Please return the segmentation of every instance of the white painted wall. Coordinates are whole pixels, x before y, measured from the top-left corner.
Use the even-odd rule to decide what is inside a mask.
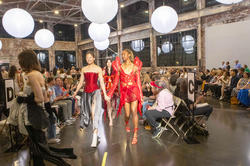
[[[234,61],[238,59],[239,60],[241,65],[246,64],[250,67],[250,20],[247,21],[245,21],[227,24],[220,25],[216,25],[209,27],[208,26],[205,30],[205,48],[206,64],[206,68],[208,69],[221,67],[221,62],[224,61],[229,61],[232,68],[234,65]]]

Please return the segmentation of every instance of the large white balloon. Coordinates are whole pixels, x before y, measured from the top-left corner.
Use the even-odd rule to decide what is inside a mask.
[[[143,40],[135,40],[131,42],[131,47],[135,52],[139,52],[143,50],[145,46],[145,44]]]
[[[101,24],[91,23],[88,29],[88,32],[91,39],[95,41],[100,42],[105,40],[108,39],[108,38],[110,34],[110,28],[108,24],[107,23],[103,24]]]
[[[2,41],[0,39],[0,51],[2,48]]]
[[[215,0],[223,4],[233,4],[238,3],[244,0]]]
[[[157,32],[164,33],[168,33],[175,29],[177,25],[178,21],[178,16],[175,10],[172,8],[168,6],[162,6],[158,8],[153,12],[151,19],[151,22],[152,26]]]
[[[116,15],[118,11],[118,1],[116,0],[82,0],[81,6],[82,4],[82,10],[87,19],[91,21],[92,22],[98,23],[100,24],[107,23],[113,19]]]
[[[185,35],[187,36],[182,37],[182,45],[184,49],[188,49],[192,48],[195,44],[195,42],[194,38],[190,35]]]
[[[105,41],[99,42],[94,41],[94,46],[99,50],[104,50],[108,48],[109,46],[109,41],[107,38]]]
[[[172,42],[171,44],[168,40],[166,43],[165,41],[162,45],[162,50],[164,53],[168,53],[172,51],[173,49],[173,47]]]
[[[18,8],[15,8],[11,9],[6,12],[5,13],[2,19],[2,23],[5,30],[8,34],[17,38],[24,38],[28,36],[33,32],[34,28],[34,21],[31,15],[26,11],[22,9]]]
[[[42,48],[47,48],[51,47],[54,43],[55,40],[54,35],[52,32],[47,29],[39,29],[41,30],[37,31],[34,38],[35,38],[35,41],[38,46]]]
[[[193,47],[191,48],[184,49],[185,53],[190,54],[192,54],[194,52],[194,48]]]

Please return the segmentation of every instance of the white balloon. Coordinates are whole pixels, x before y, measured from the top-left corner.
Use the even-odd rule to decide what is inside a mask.
[[[51,47],[54,43],[55,40],[54,35],[52,32],[47,29],[41,29],[37,31],[34,38],[35,38],[35,42],[39,47],[43,48],[47,48]]]
[[[143,40],[135,40],[131,42],[131,47],[135,52],[139,52],[143,50],[145,46],[145,44]]]
[[[191,48],[184,49],[185,53],[190,54],[192,54],[194,52],[194,48],[193,47]]]
[[[0,39],[0,51],[2,48],[2,41]]]
[[[109,41],[107,38],[105,41],[99,42],[94,41],[94,46],[99,50],[104,50],[108,48],[109,46]]]
[[[105,40],[108,39],[108,38],[110,34],[110,28],[108,24],[107,23],[103,24],[101,24],[91,23],[88,29],[88,32],[91,39],[95,41],[100,42]]]
[[[165,41],[162,45],[162,50],[164,53],[168,53],[172,51],[173,49],[173,47],[172,42],[171,44],[168,40],[166,43]]]
[[[168,6],[162,6],[158,8],[153,12],[151,19],[151,22],[152,26],[157,32],[162,33],[168,33],[175,29],[177,25],[178,21],[178,16],[175,10],[172,8]]]
[[[34,21],[31,15],[26,11],[22,9],[18,8],[15,8],[11,9],[6,12],[5,13],[2,19],[2,23],[5,30],[8,34],[17,38],[24,38],[28,36],[33,32],[34,28]]]
[[[194,38],[190,35],[185,35],[187,36],[182,37],[182,45],[184,49],[188,49],[192,48],[195,44]]]
[[[238,3],[244,0],[215,0],[223,4],[233,4]]]
[[[158,57],[161,53],[161,48],[159,47],[157,47],[157,49]]]
[[[118,11],[118,1],[116,0],[82,0],[81,7],[82,5],[82,10],[87,19],[91,21],[92,22],[98,23],[100,24],[107,23],[113,19],[116,15]]]

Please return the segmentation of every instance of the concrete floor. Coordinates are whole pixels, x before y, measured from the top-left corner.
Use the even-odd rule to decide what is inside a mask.
[[[126,135],[122,116],[115,120],[114,127],[110,128],[107,122],[104,122],[100,130],[101,142],[96,150],[91,148],[90,147],[92,137],[91,133],[91,129],[85,130],[83,133],[79,131],[78,122],[74,125],[65,127],[61,133],[61,143],[56,147],[74,147],[75,154],[79,157],[75,160],[66,160],[73,166],[101,166],[104,153],[107,152],[107,159],[106,166],[225,166],[250,166],[250,112],[237,106],[231,106],[230,104],[219,102],[216,100],[210,99],[210,103],[214,106],[214,110],[208,122],[208,128],[210,135],[206,138],[199,138],[200,144],[186,144],[183,140],[178,138],[170,132],[165,132],[159,140],[154,140],[151,138],[152,134],[148,131],[144,130],[142,126],[140,126],[138,141],[139,141],[137,145],[131,145],[132,133]],[[19,153],[0,154],[0,166],[19,166],[28,165],[27,161],[29,157],[27,149],[23,148]],[[47,163],[48,166],[52,166],[52,164]]]

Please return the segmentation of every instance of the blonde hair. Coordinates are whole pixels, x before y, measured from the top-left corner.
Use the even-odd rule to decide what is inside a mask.
[[[131,62],[134,62],[134,55],[132,50],[128,49],[124,49],[123,51],[125,51],[129,54],[129,58]]]

